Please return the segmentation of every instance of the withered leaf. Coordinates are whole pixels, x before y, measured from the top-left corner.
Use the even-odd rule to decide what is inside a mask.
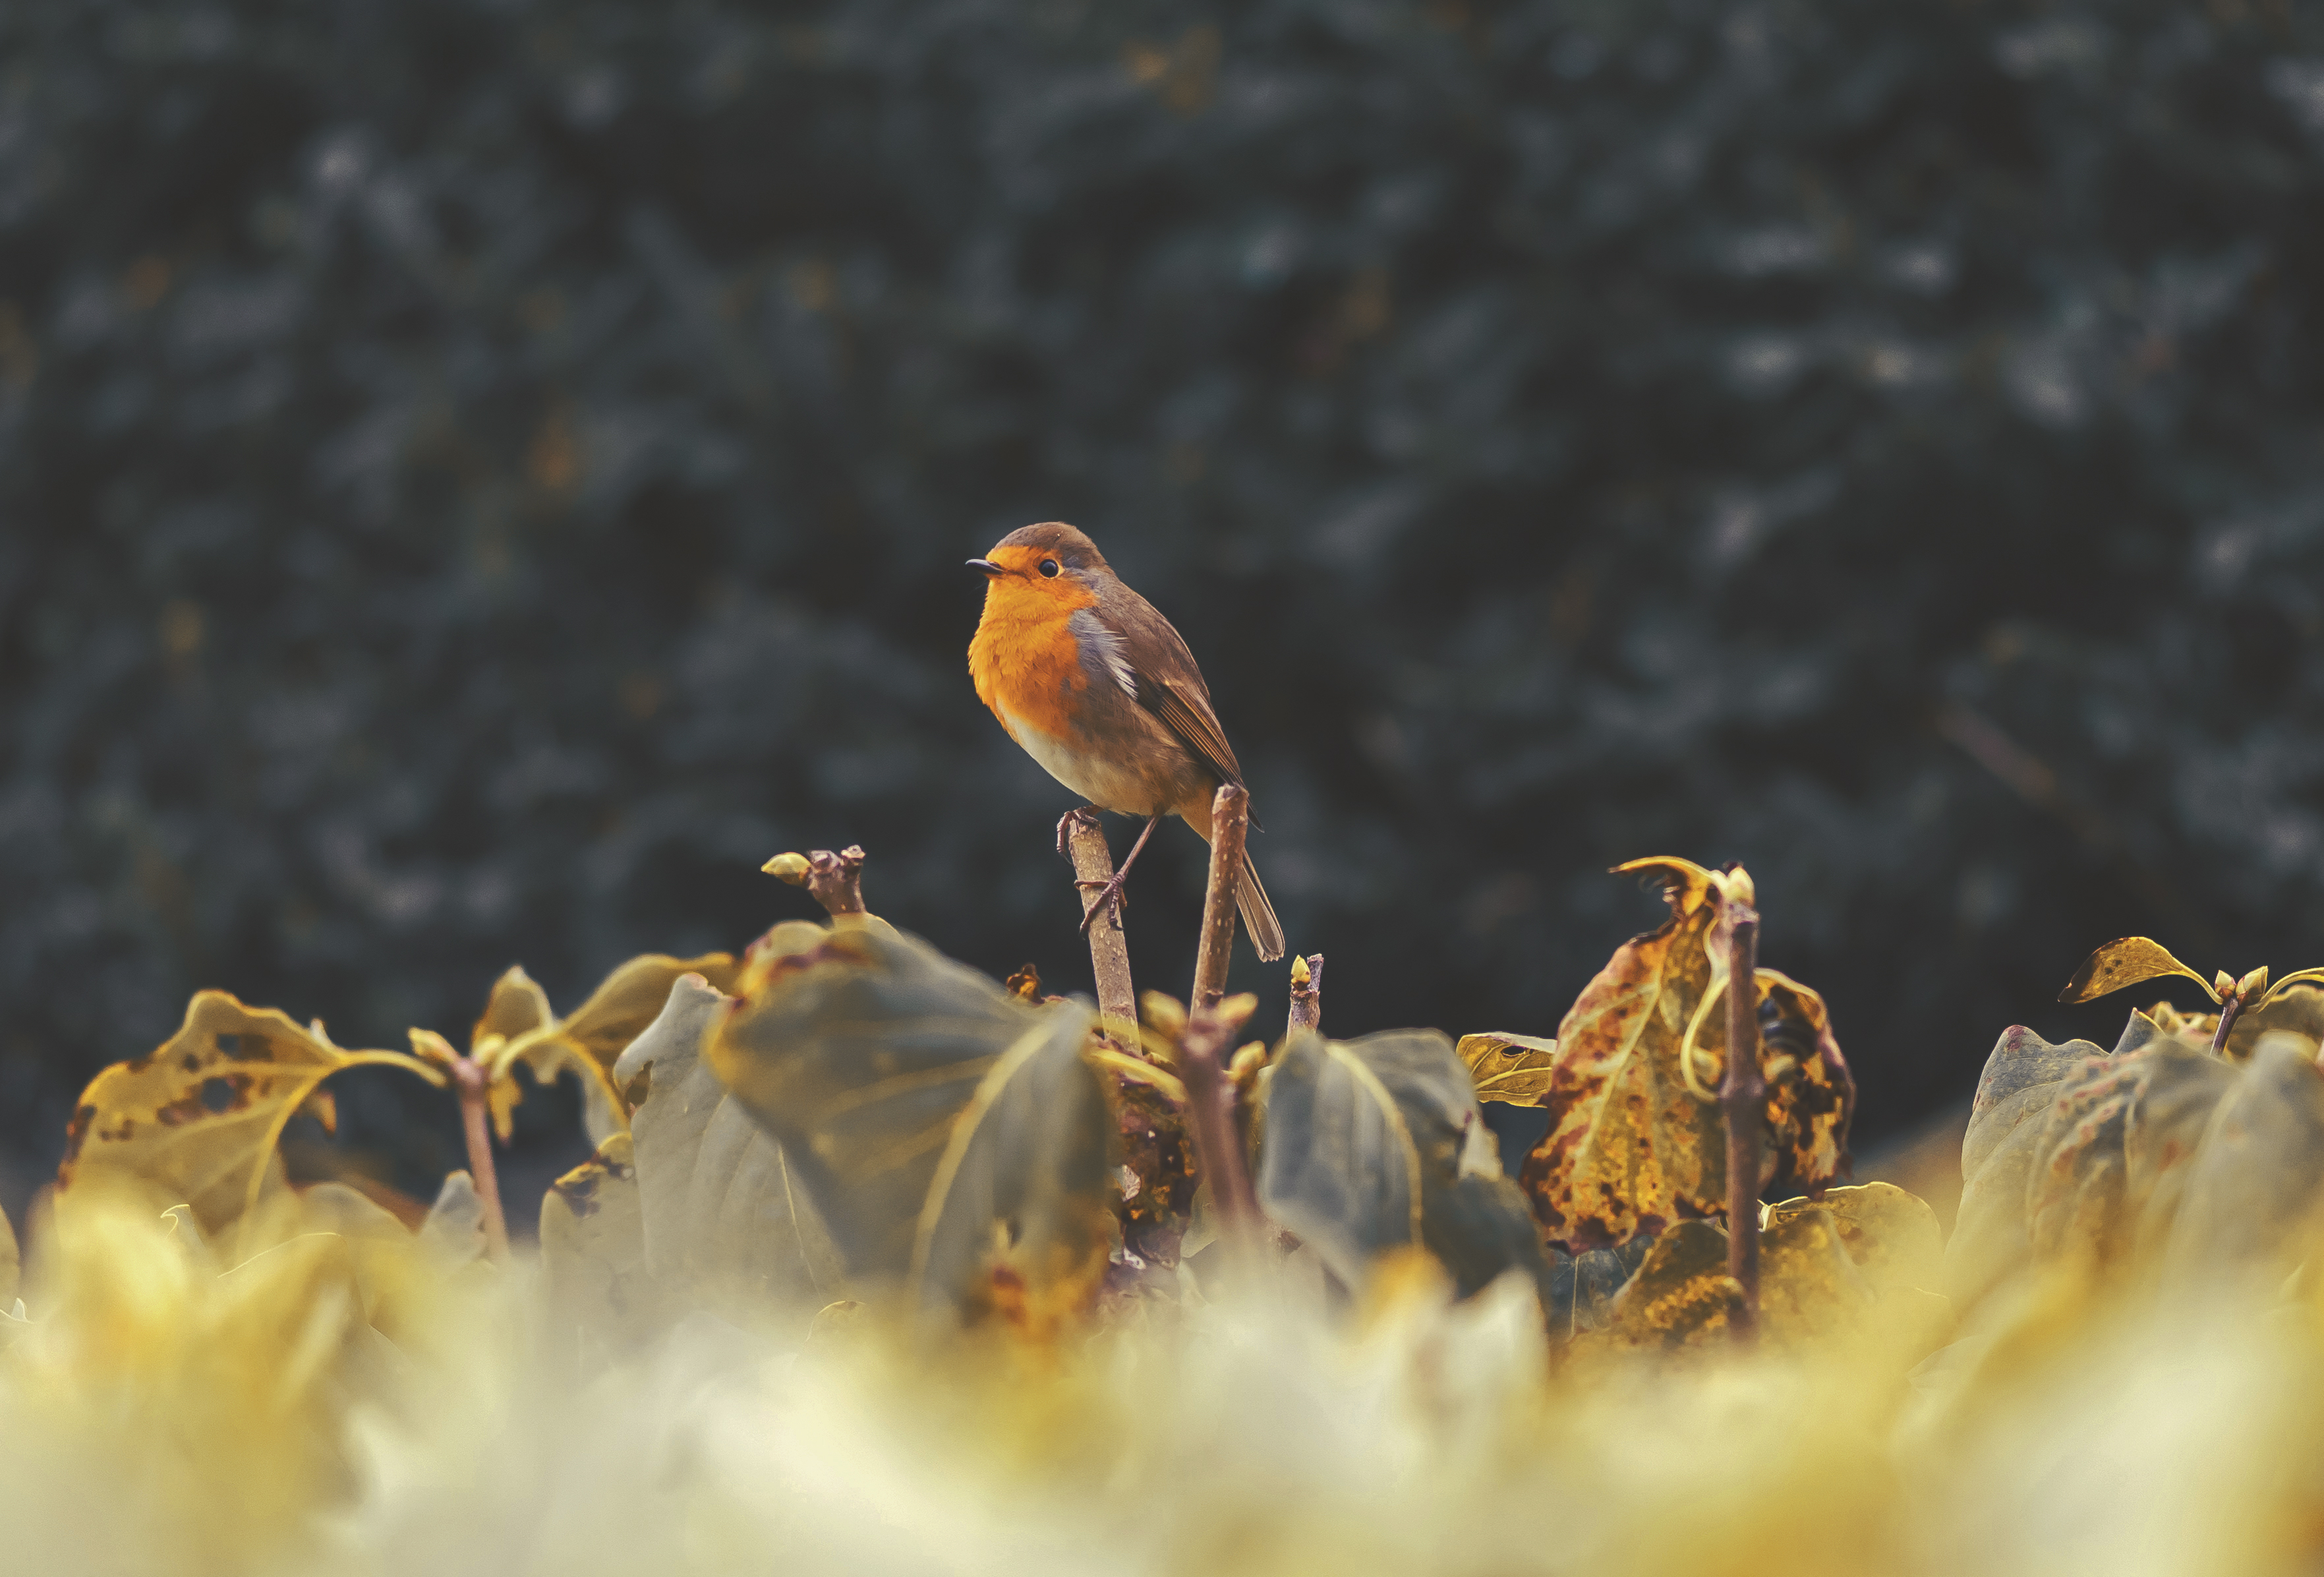
[[[1712,1096],[1724,1056],[1725,1016],[1712,990],[1723,973],[1727,934],[1747,879],[1739,872],[1714,872],[1683,860],[1654,858],[1618,869],[1655,871],[1664,876],[1671,916],[1662,927],[1628,942],[1585,990],[1562,1023],[1542,1104],[1551,1114],[1551,1129],[1526,1160],[1520,1177],[1552,1241],[1573,1252],[1616,1246],[1678,1221],[1722,1214],[1726,1194],[1724,1125]],[[1843,1169],[1855,1090],[1819,996],[1789,978],[1767,969],[1756,977],[1762,1005],[1762,1070],[1767,1080],[1771,1144],[1761,1185],[1780,1174],[1806,1190],[1821,1189]]]
[[[2213,983],[2175,958],[2169,951],[2148,937],[2133,936],[2116,939],[2098,948],[2086,959],[2057,998],[2063,1003],[2080,1003],[2142,982],[2167,976],[2181,976],[2195,981],[2217,1001],[2220,997]]]
[[[619,1353],[650,1334],[665,1314],[659,1287],[644,1265],[642,1212],[631,1135],[611,1135],[590,1158],[558,1178],[542,1198],[540,1239],[550,1303],[561,1320],[598,1350]]]
[[[443,1074],[420,1059],[388,1050],[346,1051],[328,1041],[318,1025],[303,1028],[277,1010],[248,1008],[226,991],[206,991],[193,996],[180,1030],[152,1055],[102,1070],[82,1093],[70,1123],[57,1185],[64,1190],[100,1173],[128,1174],[189,1204],[205,1232],[214,1235],[242,1216],[280,1169],[275,1148],[283,1127],[329,1075],[355,1065],[395,1065],[441,1085]]]
[[[731,1001],[697,973],[678,976],[660,1013],[619,1057],[612,1074],[626,1088],[650,1069],[649,1093],[632,1115],[633,1151],[641,1196],[644,1264],[671,1295],[741,1323],[772,1308],[828,1303],[843,1270],[835,1247],[781,1144],[754,1121],[701,1058],[702,1045]],[[824,929],[807,922],[788,922],[771,932],[769,945],[779,952],[801,952],[821,945]]]
[[[1093,1249],[1102,1259],[1110,1125],[1097,1074],[1081,1056],[1093,1013],[1080,1001],[1034,1008],[916,939],[844,916],[805,951],[754,953],[739,984],[742,1001],[719,1022],[703,1055],[745,1110],[781,1143],[827,1222],[852,1274],[904,1279],[919,1307],[959,1307],[987,1296],[990,1278],[1004,1268],[1021,1284],[1011,1295],[1038,1302],[1040,1284],[1080,1285]]]
[[[1481,1120],[1469,1074],[1445,1037],[1435,1031],[1393,1031],[1342,1043],[1305,1030],[1294,1035],[1271,1067],[1255,1183],[1259,1203],[1270,1218],[1310,1245],[1342,1282],[1360,1287],[1379,1255],[1418,1243],[1443,1262],[1462,1295],[1476,1291],[1508,1268],[1521,1268],[1545,1288],[1547,1273],[1536,1230],[1521,1194],[1500,1175],[1497,1150]]]
[[[1455,1055],[1470,1070],[1478,1101],[1540,1107],[1548,1093],[1558,1047],[1556,1040],[1505,1032],[1488,1032],[1463,1036],[1455,1046]]]

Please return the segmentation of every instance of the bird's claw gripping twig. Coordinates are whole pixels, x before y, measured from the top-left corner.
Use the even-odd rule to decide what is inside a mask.
[[[1114,925],[1119,928],[1126,901],[1121,891],[1126,868],[1104,881],[1077,881],[1074,885],[1079,889],[1098,890],[1087,905],[1079,930],[1085,936],[1099,913],[1111,909]]]
[[[1059,857],[1070,860],[1069,840],[1072,832],[1076,825],[1097,825],[1097,807],[1084,806],[1067,811],[1060,819],[1056,826],[1056,847]]]

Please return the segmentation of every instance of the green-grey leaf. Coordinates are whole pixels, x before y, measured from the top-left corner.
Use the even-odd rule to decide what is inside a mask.
[[[2168,1241],[2165,1274],[2192,1275],[2265,1262],[2308,1240],[2306,1231],[2324,1198],[2324,1084],[2301,1036],[2285,1030],[2264,1037],[2217,1105],[2187,1172],[2185,1189]]]
[[[1313,1246],[1336,1276],[1351,1286],[1362,1285],[1373,1258],[1394,1247],[1421,1243],[1443,1261],[1465,1296],[1512,1268],[1523,1269],[1546,1295],[1547,1268],[1529,1207],[1519,1191],[1499,1174],[1497,1153],[1482,1123],[1471,1075],[1446,1037],[1435,1031],[1392,1031],[1342,1044],[1310,1032],[1295,1036],[1271,1069],[1257,1181],[1259,1202],[1270,1217]]]
[[[789,1303],[819,1306],[836,1296],[842,1267],[828,1229],[798,1180],[785,1149],[731,1096],[700,1055],[706,1036],[729,999],[694,974],[676,981],[662,1010],[613,1065],[613,1079],[624,1088],[650,1068],[650,1089],[630,1120],[641,1201],[644,1262],[653,1276],[676,1296],[739,1321]],[[823,927],[800,922],[779,927],[768,944],[792,954],[820,944]]]
[[[704,1055],[736,1099],[782,1145],[853,1275],[913,1278],[922,1304],[944,1304],[964,1295],[968,1275],[993,1246],[993,1222],[1008,1222],[1015,1248],[1034,1266],[1103,1206],[1109,1132],[1101,1085],[1079,1056],[1093,1012],[1083,1002],[1034,1009],[925,944],[881,927],[841,924],[824,933],[816,946],[783,961],[719,1027]]]
[[[1997,1041],[1981,1074],[1963,1144],[1963,1189],[1955,1229],[1945,1252],[1943,1291],[1963,1304],[1975,1300],[2030,1259],[2026,1208],[2029,1176],[2058,1083],[2092,1058],[2107,1056],[2098,1045],[2081,1039],[2053,1046],[2023,1026],[2012,1026]]]
[[[643,1266],[641,1213],[630,1134],[610,1135],[593,1157],[559,1178],[543,1197],[540,1237],[551,1304],[562,1319],[599,1347],[617,1351],[644,1337],[659,1322],[663,1311],[656,1286]]]

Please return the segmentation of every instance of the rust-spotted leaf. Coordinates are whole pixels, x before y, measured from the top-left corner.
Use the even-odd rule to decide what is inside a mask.
[[[81,1094],[69,1130],[58,1185],[67,1190],[105,1172],[131,1175],[190,1206],[205,1231],[215,1234],[239,1218],[280,1172],[275,1150],[282,1128],[331,1074],[364,1065],[399,1066],[440,1085],[442,1074],[417,1058],[392,1051],[342,1049],[329,1041],[318,1026],[304,1028],[277,1010],[248,1008],[226,991],[205,991],[192,998],[179,1032],[150,1056],[102,1070]]]

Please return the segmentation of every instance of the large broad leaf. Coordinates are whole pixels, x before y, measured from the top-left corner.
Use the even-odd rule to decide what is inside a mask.
[[[1470,1069],[1477,1101],[1539,1107],[1548,1095],[1558,1049],[1557,1041],[1508,1032],[1488,1032],[1462,1036],[1455,1047],[1455,1056]]]
[[[1760,1242],[1759,1327],[1775,1341],[1812,1341],[1885,1323],[1913,1328],[1900,1333],[1908,1341],[1932,1330],[1945,1305],[1927,1289],[1940,1273],[1941,1232],[1928,1204],[1900,1188],[1877,1183],[1830,1190],[1821,1200],[1794,1199],[1767,1208]],[[1598,1342],[1610,1350],[1666,1350],[1700,1346],[1726,1335],[1741,1302],[1741,1288],[1727,1273],[1728,1235],[1708,1221],[1685,1222],[1661,1235],[1614,1302],[1612,1318]]]
[[[730,954],[716,953],[686,960],[655,954],[633,957],[615,968],[570,1016],[560,1019],[553,1011],[545,992],[519,967],[512,967],[496,981],[471,1037],[471,1056],[492,1077],[491,1102],[495,1126],[503,1142],[510,1137],[512,1111],[522,1094],[512,1073],[521,1064],[541,1083],[549,1082],[568,1067],[581,1076],[586,1126],[594,1141],[625,1128],[629,1112],[622,1084],[613,1071],[618,1056],[660,1012],[678,976],[697,973],[720,991],[731,990],[741,966]]]
[[[1626,943],[1562,1022],[1543,1106],[1551,1113],[1550,1130],[1526,1159],[1520,1176],[1553,1242],[1574,1251],[1618,1246],[1680,1220],[1723,1215],[1726,1204],[1725,1127],[1713,1096],[1725,1062],[1724,927],[1734,911],[1727,889],[1738,877],[1659,858],[1619,868],[1654,871],[1665,877],[1672,917],[1660,929]],[[1820,996],[1776,971],[1757,973],[1769,1141],[1759,1187],[1780,1177],[1805,1191],[1819,1192],[1842,1173],[1855,1090]]]
[[[215,1234],[240,1217],[280,1173],[275,1149],[282,1130],[329,1075],[355,1065],[396,1065],[441,1085],[443,1074],[417,1058],[392,1051],[343,1049],[330,1043],[318,1024],[304,1028],[276,1010],[248,1008],[226,992],[206,990],[191,999],[180,1030],[150,1056],[104,1069],[84,1091],[69,1125],[58,1186],[68,1189],[100,1173],[130,1174],[190,1206],[205,1232]]]
[[[649,1092],[630,1120],[642,1211],[642,1262],[671,1296],[737,1319],[809,1300],[816,1307],[835,1297],[843,1268],[829,1232],[780,1143],[752,1120],[700,1056],[704,1043],[731,1001],[699,973],[678,976],[660,1013],[621,1056],[611,1072],[624,1089],[646,1074]],[[822,927],[788,921],[761,945],[783,954],[812,950],[825,938]]]
[[[543,1197],[539,1234],[551,1308],[583,1343],[576,1355],[620,1351],[642,1339],[666,1317],[667,1306],[658,1284],[645,1268],[641,1198],[630,1134],[611,1135],[590,1159],[558,1179]]]
[[[882,926],[843,918],[811,949],[754,954],[741,983],[742,1001],[719,1022],[704,1056],[753,1119],[781,1142],[854,1276],[904,1279],[920,1306],[945,1306],[985,1299],[1001,1277],[1012,1286],[1079,1286],[1093,1249],[1102,1271],[1110,1123],[1097,1074],[1080,1055],[1093,1015],[1083,1002],[1029,1007],[986,978]]]
[[[1434,1031],[1396,1031],[1342,1044],[1308,1031],[1295,1035],[1271,1067],[1256,1181],[1259,1202],[1269,1217],[1312,1246],[1343,1283],[1361,1286],[1378,1256],[1400,1247],[1424,1246],[1446,1266],[1462,1294],[1472,1293],[1511,1268],[1522,1268],[1546,1290],[1547,1268],[1525,1198],[1500,1173],[1497,1150],[1481,1120],[1468,1070],[1443,1035]]]
[[[2282,1031],[2263,1039],[2218,1104],[2186,1173],[2183,1193],[2169,1228],[2165,1275],[2174,1280],[2245,1267],[2275,1267],[2312,1251],[2319,1207],[2324,1205],[2324,1081],[2302,1037]]]
[[[2163,1240],[2175,1216],[2190,1168],[2216,1108],[2238,1079],[2234,1066],[2174,1038],[2152,1033],[2146,1022],[2135,1018],[2116,1053],[2071,1069],[2054,1087],[2028,1178],[2024,1207],[2029,1244],[2036,1257],[2089,1256],[2101,1262],[2122,1259]]]
[[[2293,1028],[2264,1035],[2246,1065],[2211,1056],[2205,1047],[2172,1032],[2181,1020],[2134,1012],[2112,1055],[2083,1041],[2052,1047],[2022,1028],[2010,1030],[1990,1058],[1964,1146],[1964,1191],[1960,1216],[1946,1254],[1947,1290],[1961,1299],[1978,1296],[2024,1265],[2061,1256],[2110,1266],[2142,1262],[2167,1249],[2163,1273],[2170,1278],[2297,1255],[2305,1242],[2324,1176],[2324,1093],[2308,1038]]]
[[[1963,1189],[1954,1230],[1947,1246],[1943,1291],[1960,1301],[1973,1300],[1987,1291],[2032,1257],[2025,1204],[2049,1111],[2062,1081],[2106,1052],[2095,1043],[2080,1039],[2053,1046],[2024,1026],[2011,1026],[1997,1040],[1980,1075],[1962,1146]]]

